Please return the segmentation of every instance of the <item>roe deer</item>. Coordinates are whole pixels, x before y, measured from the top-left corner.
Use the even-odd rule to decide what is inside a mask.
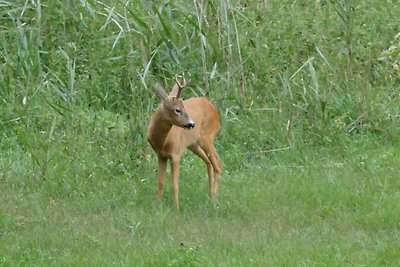
[[[212,200],[216,197],[221,176],[222,166],[214,146],[214,139],[220,128],[220,118],[216,108],[207,98],[203,97],[190,98],[183,101],[180,97],[182,89],[188,84],[183,76],[183,84],[179,83],[178,76],[169,96],[158,82],[154,88],[155,92],[161,103],[152,116],[148,125],[147,136],[149,142],[151,146],[156,153],[158,158],[158,198],[161,200],[163,192],[167,161],[170,160],[172,179],[172,190],[176,209],[179,210],[179,189],[178,184],[180,159],[183,152],[187,148],[202,159],[207,165],[209,184],[209,193]]]

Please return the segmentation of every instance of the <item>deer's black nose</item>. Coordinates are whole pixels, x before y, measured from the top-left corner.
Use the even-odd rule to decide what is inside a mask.
[[[191,122],[187,124],[186,123],[185,128],[189,129],[193,129],[195,127],[195,123],[193,122]]]

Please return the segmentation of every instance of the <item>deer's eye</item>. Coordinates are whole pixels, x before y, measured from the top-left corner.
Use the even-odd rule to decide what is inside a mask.
[[[180,108],[176,108],[178,109],[175,109],[175,111],[178,115],[179,114],[182,112]]]

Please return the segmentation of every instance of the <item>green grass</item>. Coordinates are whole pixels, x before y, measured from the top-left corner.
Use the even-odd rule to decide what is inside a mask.
[[[338,148],[309,148],[302,151],[289,151],[257,157],[244,158],[239,169],[225,171],[218,205],[214,208],[207,199],[207,181],[200,160],[184,160],[181,183],[182,212],[177,213],[174,209],[170,189],[166,193],[164,203],[160,206],[155,199],[156,179],[141,181],[136,176],[132,179],[121,174],[109,178],[104,171],[92,178],[81,175],[79,186],[77,179],[66,174],[43,181],[14,181],[10,178],[2,182],[2,208],[0,217],[2,264],[8,266],[37,264],[42,265],[185,265],[272,265],[341,266],[345,265],[394,266],[400,261],[398,253],[399,223],[400,213],[396,207],[400,197],[398,193],[399,184],[396,167],[399,163],[399,152],[394,147],[353,141],[357,143],[347,150]],[[54,192],[55,187],[63,192]]]
[[[0,266],[399,266],[400,220],[398,167],[400,163],[399,137],[400,47],[398,18],[400,8],[396,1],[196,1],[173,1],[139,2],[82,0],[78,2],[51,0],[47,1],[0,1]],[[191,85],[183,96],[207,95],[218,107],[223,123],[216,145],[224,165],[219,197],[215,207],[208,199],[206,169],[201,160],[188,153],[183,156],[180,183],[181,211],[175,211],[170,186],[166,187],[162,204],[157,201],[156,158],[145,137],[148,118],[158,104],[150,89],[157,80],[171,87],[173,75],[184,72],[190,75]]]

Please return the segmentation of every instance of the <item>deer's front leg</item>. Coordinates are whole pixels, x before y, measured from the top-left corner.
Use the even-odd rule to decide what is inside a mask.
[[[172,189],[175,205],[177,210],[179,210],[179,169],[180,165],[179,163],[180,157],[178,156],[173,156],[170,163],[171,164],[172,184]]]
[[[167,159],[159,156],[158,159],[158,198],[161,201],[163,193],[164,185],[166,170],[167,163]]]

